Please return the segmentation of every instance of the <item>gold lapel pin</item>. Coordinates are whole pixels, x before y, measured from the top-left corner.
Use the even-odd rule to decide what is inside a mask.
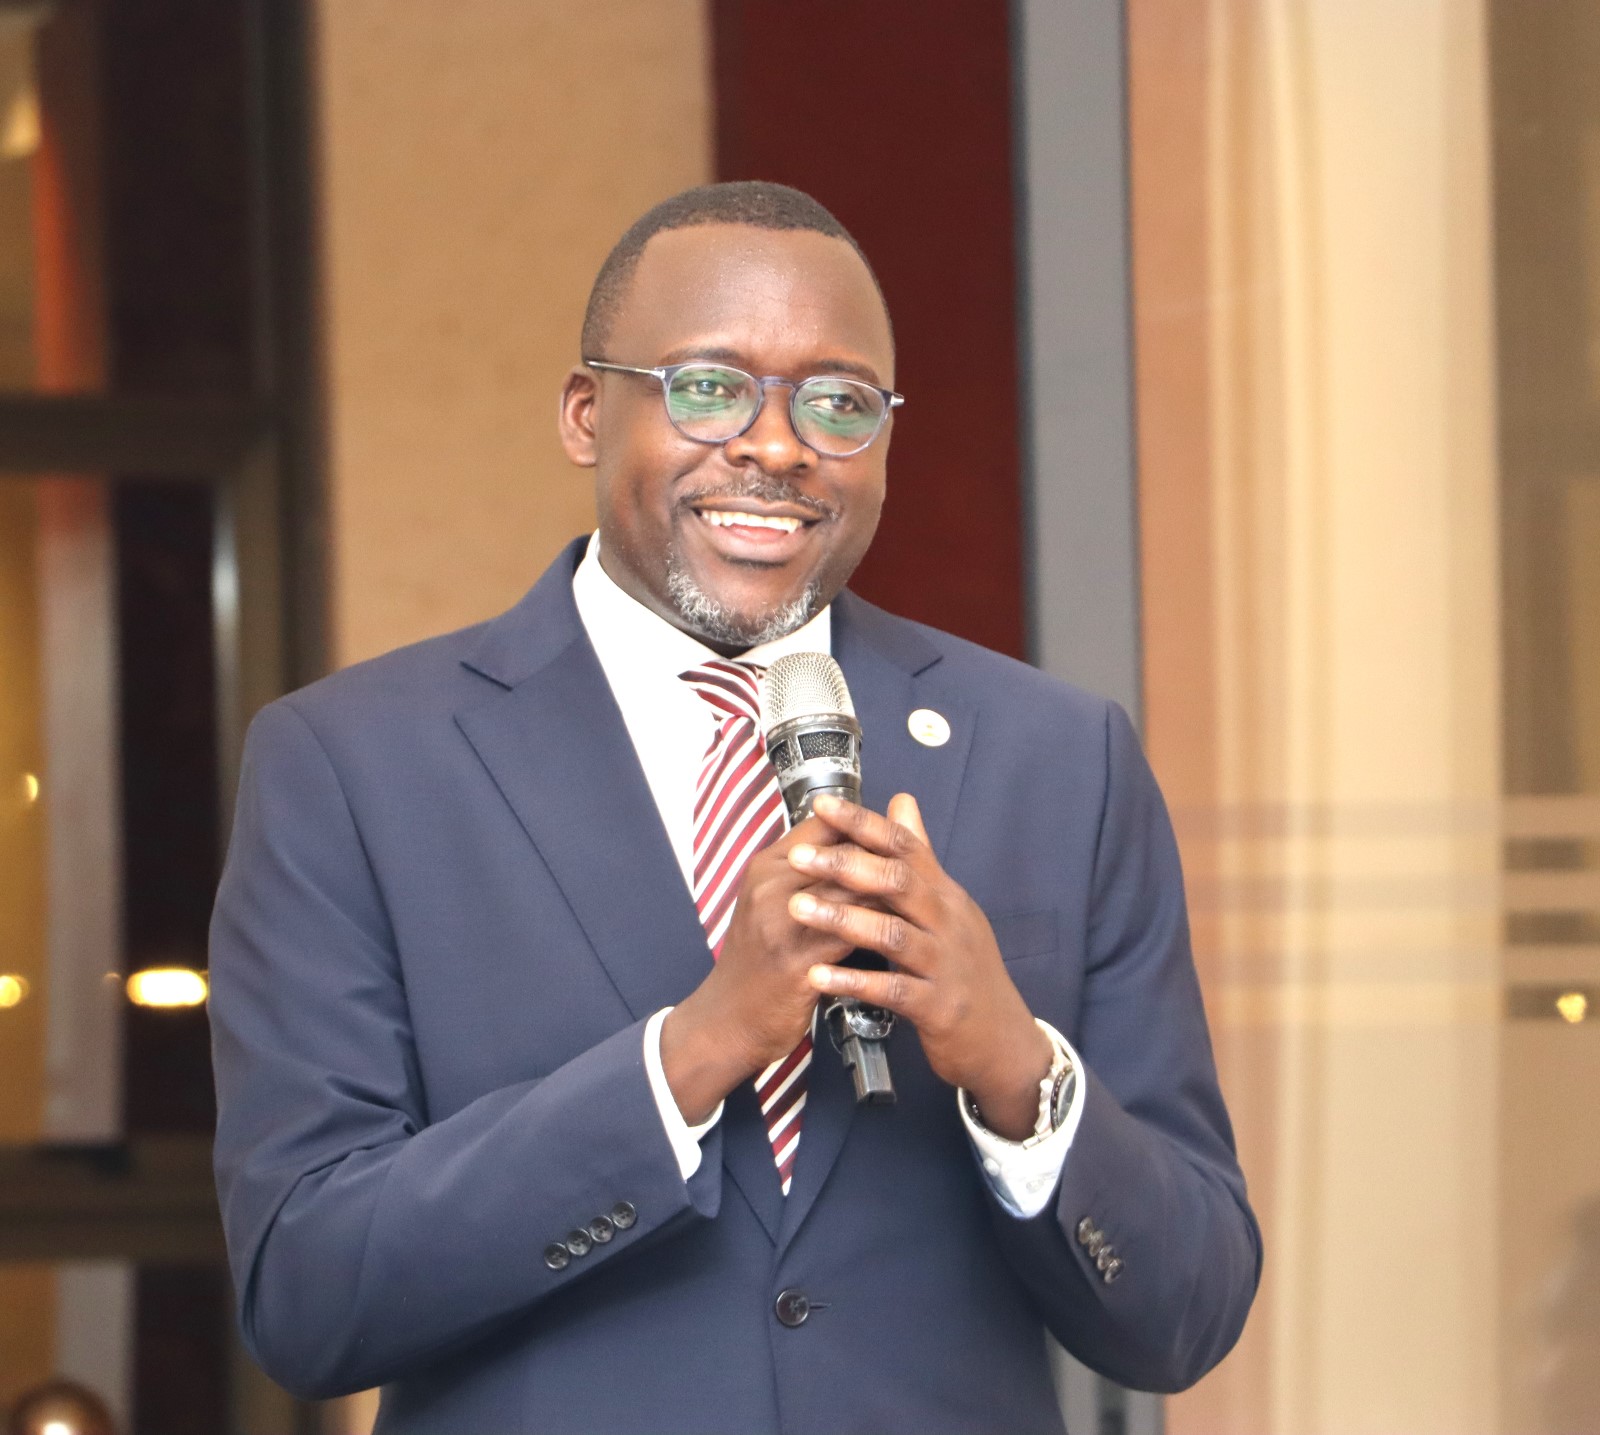
[[[921,708],[910,713],[907,724],[911,736],[922,745],[930,747],[941,747],[949,741],[951,734],[950,724],[941,714],[931,709]]]

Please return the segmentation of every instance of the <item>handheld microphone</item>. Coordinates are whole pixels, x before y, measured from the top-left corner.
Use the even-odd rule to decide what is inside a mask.
[[[792,825],[810,816],[816,796],[827,793],[859,804],[861,732],[841,669],[828,654],[805,652],[782,656],[766,670],[761,695],[768,755],[776,771]],[[851,1072],[858,1104],[888,1104],[896,1100],[884,1045],[896,1021],[893,1012],[852,999],[834,999],[822,1012],[833,1041]]]

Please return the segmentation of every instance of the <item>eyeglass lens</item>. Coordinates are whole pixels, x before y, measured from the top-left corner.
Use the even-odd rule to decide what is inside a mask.
[[[677,370],[666,388],[666,402],[670,420],[685,436],[704,442],[723,442],[748,429],[762,401],[762,388],[757,380],[741,371],[713,365],[691,365]],[[804,443],[821,453],[840,455],[856,452],[870,442],[881,423],[886,404],[882,394],[872,386],[845,378],[821,376],[806,380],[796,387],[789,409],[798,435]]]

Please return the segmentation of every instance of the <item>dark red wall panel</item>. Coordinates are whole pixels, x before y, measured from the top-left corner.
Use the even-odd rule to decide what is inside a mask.
[[[718,176],[723,179],[759,178],[787,183],[812,193],[842,220],[872,259],[890,304],[898,345],[897,386],[908,398],[896,419],[887,508],[878,536],[852,587],[883,606],[1018,656],[1025,652],[1008,6],[988,0],[713,0]]]

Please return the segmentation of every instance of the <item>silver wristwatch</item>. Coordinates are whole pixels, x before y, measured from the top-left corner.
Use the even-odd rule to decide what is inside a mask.
[[[1063,1040],[1046,1024],[1037,1022],[1051,1041],[1054,1054],[1050,1070],[1040,1083],[1040,1105],[1033,1134],[1020,1143],[1026,1148],[1037,1144],[1051,1135],[1063,1125],[1071,1108],[1076,1086],[1076,1069]]]
[[[1064,1041],[1047,1023],[1035,1018],[1036,1023],[1050,1040],[1053,1052],[1052,1066],[1040,1083],[1040,1104],[1033,1133],[1018,1143],[1025,1148],[1035,1146],[1055,1133],[1064,1124],[1071,1109],[1076,1086],[1076,1070]],[[963,1091],[968,1113],[974,1122],[986,1130],[990,1130],[971,1094]]]

